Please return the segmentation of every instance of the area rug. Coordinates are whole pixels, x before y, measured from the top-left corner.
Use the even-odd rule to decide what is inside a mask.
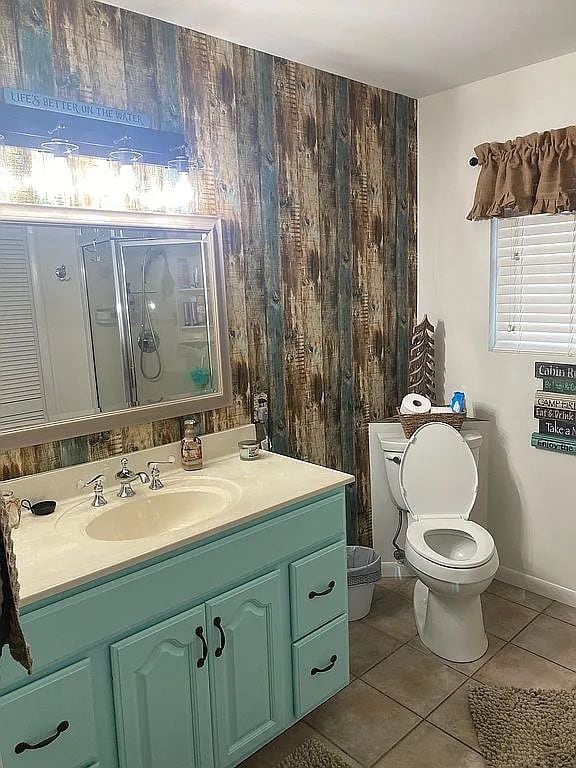
[[[343,761],[340,757],[333,753],[320,742],[314,738],[310,738],[304,742],[296,749],[287,756],[276,768],[350,768],[349,764]]]
[[[576,764],[576,692],[563,690],[475,687],[469,690],[468,699],[473,722],[476,728],[479,743],[488,768],[574,768]]]

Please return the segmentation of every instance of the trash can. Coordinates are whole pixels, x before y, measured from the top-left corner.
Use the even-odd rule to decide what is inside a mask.
[[[375,584],[381,577],[381,556],[371,548],[359,546],[347,546],[347,577],[348,589],[349,621],[354,621],[364,618],[370,611]]]

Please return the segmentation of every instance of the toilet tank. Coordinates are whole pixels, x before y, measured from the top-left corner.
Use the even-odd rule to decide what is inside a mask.
[[[399,470],[404,451],[408,442],[408,438],[396,435],[392,436],[386,435],[379,435],[380,448],[384,452],[385,464],[385,468],[389,489],[394,502],[397,508],[402,509],[406,508],[400,487]],[[479,432],[471,431],[463,431],[462,435],[473,453],[477,466],[479,463],[479,454],[482,441],[482,436]]]

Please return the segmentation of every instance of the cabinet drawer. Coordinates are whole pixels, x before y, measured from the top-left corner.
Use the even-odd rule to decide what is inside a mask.
[[[295,639],[301,638],[332,619],[347,611],[346,560],[346,546],[344,542],[340,542],[290,564],[291,608],[292,634]]]
[[[87,765],[98,765],[98,756],[90,660],[84,660],[76,664],[0,698],[0,763],[6,768],[83,768]],[[25,748],[24,745],[37,746],[43,742],[44,746],[34,749]]]
[[[346,685],[349,680],[348,622],[346,614],[338,618],[307,637],[293,644],[294,703],[296,716],[300,717],[314,708]]]

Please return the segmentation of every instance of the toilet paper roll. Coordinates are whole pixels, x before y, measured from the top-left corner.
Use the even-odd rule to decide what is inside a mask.
[[[400,413],[404,415],[425,414],[430,412],[432,407],[431,402],[427,397],[414,393],[410,393],[403,398],[400,408]]]

